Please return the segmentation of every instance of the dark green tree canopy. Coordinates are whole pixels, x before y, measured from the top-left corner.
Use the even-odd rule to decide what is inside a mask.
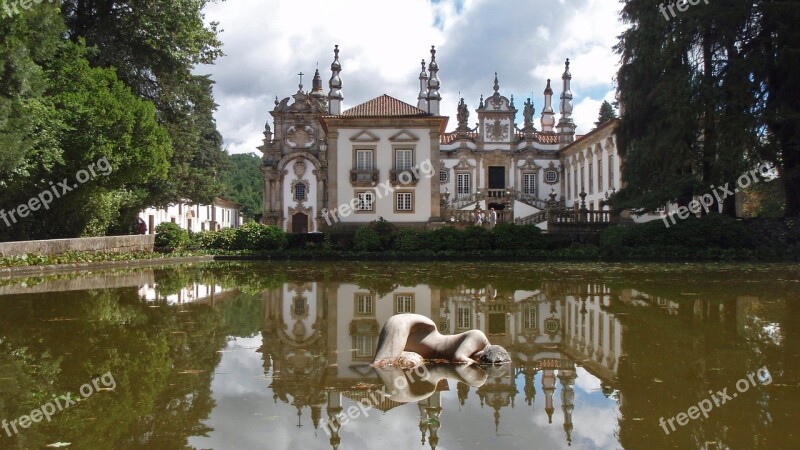
[[[613,119],[617,118],[617,115],[612,104],[604,100],[600,107],[599,112],[598,120],[595,122],[595,126],[599,126]]]
[[[8,223],[0,219],[0,240],[38,239],[126,233],[133,230],[135,213],[146,206],[161,205],[181,199],[210,203],[221,191],[220,179],[228,163],[214,119],[213,80],[193,72],[197,64],[212,64],[221,53],[215,24],[206,25],[202,12],[206,0],[67,0],[58,5],[45,2],[0,20],[0,210],[15,213]],[[76,187],[48,207],[32,211],[17,209],[64,179]],[[77,173],[105,157],[111,172],[75,184]]]
[[[774,0],[722,0],[693,7],[668,20],[650,1],[625,0],[621,15],[628,28],[621,36],[616,49],[623,59],[617,78],[624,118],[618,132],[625,188],[613,199],[617,208],[641,207],[651,211],[667,202],[687,203],[694,196],[709,192],[711,186],[735,182],[738,177],[764,162],[771,162],[778,168],[785,192],[787,217],[800,215],[800,99],[796,92],[800,83],[800,30],[796,25],[800,19],[800,3]],[[734,214],[733,196],[723,203],[723,211]]]

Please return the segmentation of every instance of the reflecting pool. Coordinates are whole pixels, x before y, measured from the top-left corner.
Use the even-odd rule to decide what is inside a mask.
[[[240,262],[186,265],[20,279],[0,280],[0,448],[145,449],[565,449],[796,449],[800,442],[800,265],[634,265],[511,263],[386,263]],[[390,316],[407,311],[431,317],[443,334],[478,329],[511,353],[511,365],[489,367],[431,363],[413,370],[374,370],[370,365],[381,327]]]

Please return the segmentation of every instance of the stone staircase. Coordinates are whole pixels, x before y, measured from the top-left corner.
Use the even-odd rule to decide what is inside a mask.
[[[546,209],[532,214],[522,218],[516,219],[514,223],[521,225],[535,225],[546,222],[548,218]]]

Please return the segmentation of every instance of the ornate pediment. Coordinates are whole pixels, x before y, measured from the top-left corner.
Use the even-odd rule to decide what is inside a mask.
[[[486,109],[497,111],[510,111],[512,108],[509,99],[501,95],[497,92],[496,92],[486,100]]]
[[[470,170],[476,167],[475,166],[475,165],[470,163],[466,157],[463,156],[459,158],[459,162],[454,167],[455,170]]]
[[[533,157],[528,157],[523,160],[518,161],[518,168],[522,170],[536,171],[540,169],[540,166],[536,165],[535,161]]]
[[[419,137],[406,130],[402,130],[388,139],[393,142],[415,142],[419,141]]]
[[[350,138],[350,141],[355,142],[377,142],[381,139],[371,132],[367,130],[363,130]]]

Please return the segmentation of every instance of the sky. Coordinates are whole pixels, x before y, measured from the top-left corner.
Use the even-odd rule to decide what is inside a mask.
[[[224,55],[212,66],[199,66],[195,73],[210,74],[215,82],[214,95],[219,108],[214,116],[229,153],[257,153],[263,139],[263,131],[276,97],[282,99],[296,93],[302,71],[304,90],[310,90],[313,71],[319,68],[327,94],[334,45],[339,45],[345,110],[385,93],[414,106],[419,92],[420,60],[430,61],[430,45],[436,45],[442,99],[441,114],[450,116],[448,131],[455,129],[458,99],[464,97],[470,111],[469,125],[474,126],[480,95],[491,96],[494,75],[497,71],[501,95],[514,96],[520,127],[525,98],[533,99],[537,129],[546,81],[550,77],[554,91],[553,106],[558,115],[565,58],[571,61],[574,114],[578,135],[592,130],[602,100],[614,101],[614,78],[620,58],[612,50],[624,28],[617,15],[621,4],[614,0],[344,0],[336,2],[321,0],[223,0],[207,5],[205,20],[219,22]]]

